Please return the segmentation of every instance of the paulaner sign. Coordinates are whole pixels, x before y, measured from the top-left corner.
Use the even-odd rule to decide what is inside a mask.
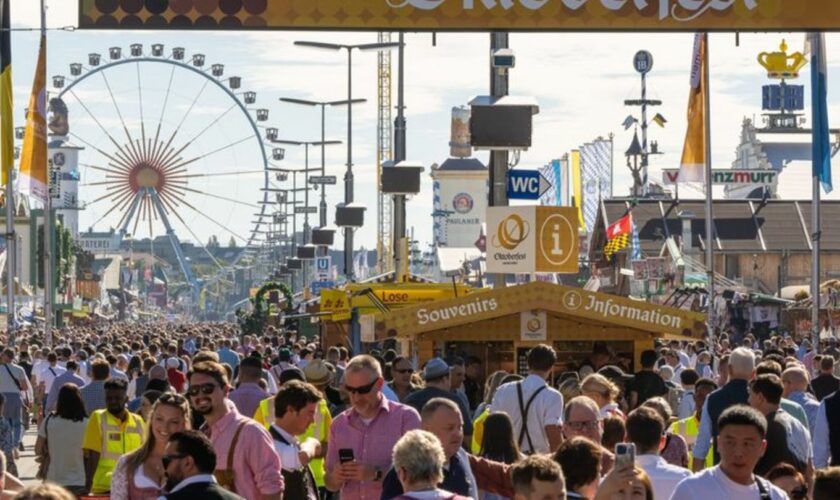
[[[494,29],[517,30],[646,30],[663,31],[686,30],[783,30],[788,31],[813,29],[830,30],[840,29],[840,3],[836,0],[309,0],[165,1],[80,0],[79,27],[85,29],[208,29],[212,30],[245,29],[430,30],[485,30]]]
[[[774,170],[746,170],[724,169],[712,170],[712,183],[716,185],[771,185],[775,184],[778,178],[778,172]],[[663,169],[663,183],[667,185],[672,185],[678,183],[679,173],[679,169]]]

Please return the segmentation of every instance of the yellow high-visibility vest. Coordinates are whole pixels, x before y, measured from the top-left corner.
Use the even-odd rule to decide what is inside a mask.
[[[326,400],[322,398],[318,404],[313,423],[309,426],[305,432],[297,437],[301,442],[308,438],[312,437],[318,440],[322,443],[327,443],[332,419]],[[275,417],[274,402],[275,398],[273,396],[261,401],[259,406],[253,418],[267,429],[274,423]],[[325,486],[325,471],[323,458],[317,458],[310,461],[309,465],[315,480],[316,486],[320,488]]]
[[[485,421],[491,412],[488,404],[479,416],[477,416],[473,422],[473,431],[471,445],[471,452],[476,455],[480,453],[483,438],[484,426]]]
[[[130,412],[124,423],[105,410],[96,410],[91,417],[96,420],[96,424],[100,429],[102,442],[98,464],[93,478],[92,493],[97,494],[110,492],[112,475],[116,465],[120,457],[141,447],[145,438],[144,423],[141,417]]]
[[[671,426],[670,431],[674,434],[682,436],[686,441],[688,449],[688,469],[692,470],[693,461],[694,459],[692,451],[698,435],[700,424],[698,419],[693,415],[689,417],[675,422]],[[714,466],[713,447],[710,447],[705,460],[705,467],[709,468]]]

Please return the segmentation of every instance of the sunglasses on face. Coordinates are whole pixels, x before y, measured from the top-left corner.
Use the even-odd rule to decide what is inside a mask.
[[[405,368],[407,369],[395,369],[394,372],[401,374],[408,374],[413,373],[414,370],[410,368]]]
[[[171,462],[177,459],[181,459],[186,457],[188,455],[184,454],[173,454],[169,455],[163,455],[161,458],[162,463],[164,468],[168,468]]]
[[[189,396],[193,397],[199,395],[200,392],[205,395],[209,395],[213,393],[218,386],[217,384],[209,383],[204,384],[196,385],[190,387],[187,392]]]
[[[367,385],[359,387],[352,387],[345,385],[344,388],[347,392],[352,394],[354,393],[360,395],[365,395],[371,392],[378,380],[378,379],[374,380],[374,381]]]

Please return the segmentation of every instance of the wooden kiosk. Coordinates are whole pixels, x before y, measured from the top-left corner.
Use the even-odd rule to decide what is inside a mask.
[[[622,297],[541,282],[533,282],[528,284],[497,289],[478,290],[469,295],[407,307],[381,315],[376,322],[377,341],[392,338],[410,341],[420,364],[432,357],[454,352],[476,356],[483,360],[488,373],[498,369],[521,372],[528,349],[539,343],[553,344],[558,353],[558,365],[569,365],[580,361],[590,354],[596,341],[607,345],[614,358],[624,358],[637,367],[641,351],[652,348],[656,338],[674,338],[682,340],[701,340],[705,332],[704,315],[694,312],[635,301]]]

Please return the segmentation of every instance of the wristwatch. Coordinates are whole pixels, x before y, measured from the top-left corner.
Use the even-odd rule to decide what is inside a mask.
[[[381,481],[383,477],[383,472],[381,468],[377,467],[375,468],[375,472],[374,481],[376,482]]]

